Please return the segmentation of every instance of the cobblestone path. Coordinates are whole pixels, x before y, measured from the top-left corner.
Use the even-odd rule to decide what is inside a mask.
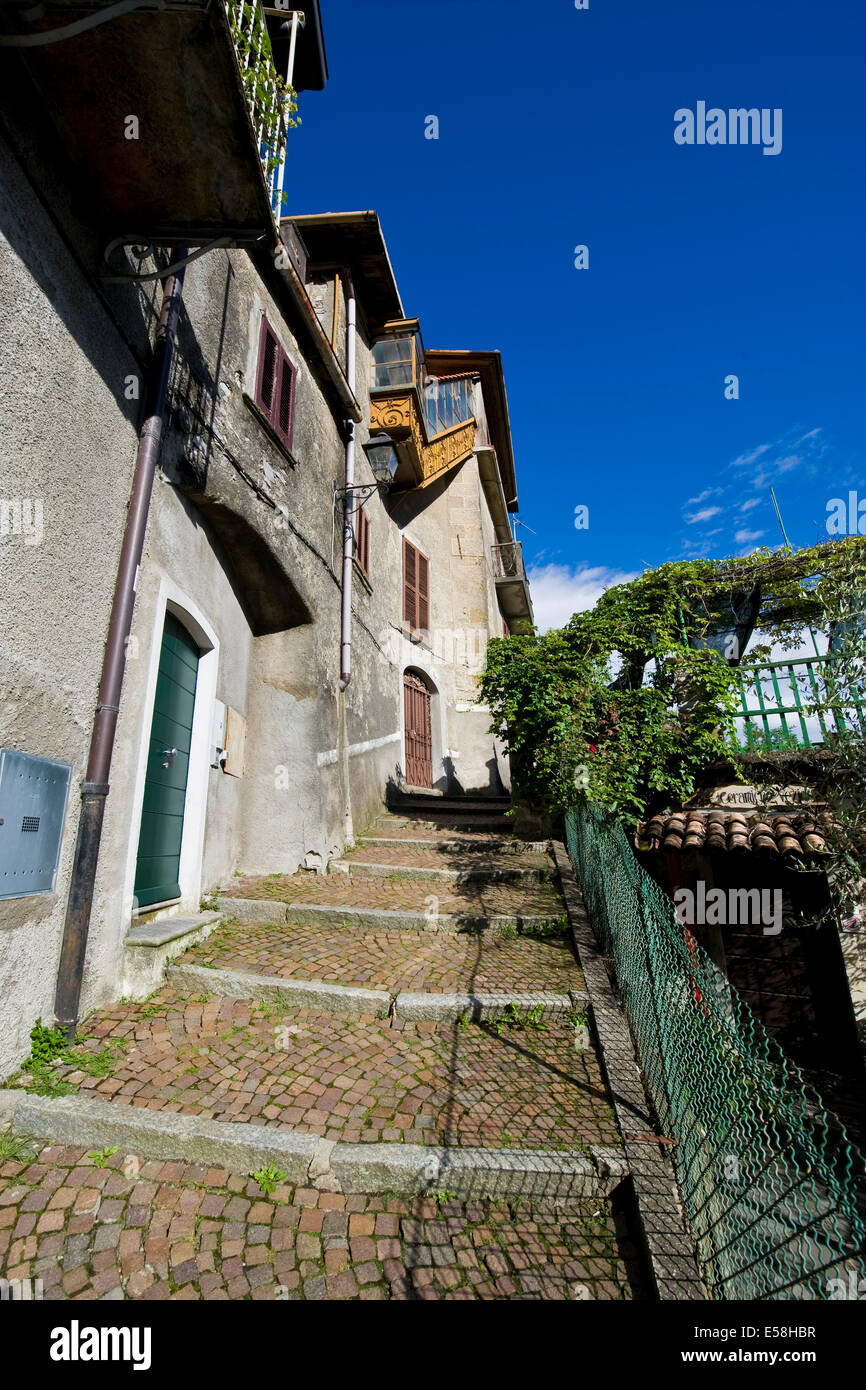
[[[496,1165],[496,1150],[542,1151],[550,1158],[621,1147],[605,1082],[577,999],[585,986],[567,932],[553,858],[544,845],[524,846],[493,816],[467,828],[439,810],[381,817],[332,873],[232,880],[221,895],[330,908],[314,926],[227,919],[177,963],[203,967],[201,991],[166,984],[145,1002],[122,1001],[92,1014],[80,1029],[75,1055],[51,1067],[52,1092],[120,1107],[286,1130],[350,1145],[442,1145],[482,1151]],[[100,1152],[0,1135],[0,1276],[12,1280],[40,1280],[44,1298],[463,1299],[626,1299],[645,1295],[624,1215],[601,1196],[545,1205],[536,1199],[461,1201],[447,1191],[416,1197],[324,1191],[246,1173],[107,1150]],[[361,987],[403,995],[556,995],[565,1010],[555,1017],[513,1007],[477,1023],[469,1014],[444,1022],[409,1021],[388,1009],[364,1013],[340,1008],[340,989]],[[495,938],[482,930],[455,934],[349,925],[339,915],[345,906],[423,912],[433,894],[439,912],[543,919]],[[285,1000],[241,996],[222,985],[224,971],[328,985],[337,996],[335,1011],[290,1006]],[[10,1084],[34,1088],[26,1068]],[[377,876],[345,871],[366,863]],[[435,878],[444,867],[462,878]],[[484,880],[505,871],[506,882]]]

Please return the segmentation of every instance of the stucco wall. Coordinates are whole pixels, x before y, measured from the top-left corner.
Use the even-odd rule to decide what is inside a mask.
[[[5,747],[67,761],[72,765],[72,784],[55,893],[0,901],[0,989],[4,1025],[0,1031],[0,1075],[29,1050],[29,1030],[37,1016],[51,1017],[67,885],[77,828],[79,783],[83,775],[125,509],[135,457],[137,403],[124,399],[124,380],[138,366],[99,300],[84,291],[81,271],[10,154],[0,142],[0,306],[5,331],[0,336],[0,500],[30,504],[33,531],[0,535],[0,742]]]
[[[353,580],[352,683],[340,697],[340,581],[342,514],[333,494],[344,482],[343,413],[277,271],[239,251],[218,250],[188,267],[163,446],[139,574],[86,960],[82,1013],[118,996],[123,939],[130,925],[146,756],[166,606],[188,625],[202,650],[196,711],[197,769],[190,774],[181,879],[184,911],[237,872],[292,872],[302,864],[322,868],[343,848],[349,806],[356,831],[369,826],[404,773],[402,672],[420,668],[434,687],[434,781],[441,790],[498,791],[497,756],[486,716],[473,708],[488,635],[501,630],[489,557],[493,531],[474,458],[435,485],[401,499],[373,494],[363,503],[371,522],[371,571]],[[135,459],[140,403],[128,383],[141,387],[159,303],[158,287],[105,289],[95,274],[100,246],[93,230],[77,222],[61,180],[54,203],[63,234],[9,153],[0,146],[0,302],[7,330],[0,341],[0,499],[42,503],[39,533],[0,536],[0,745],[69,761],[74,771],[55,893],[0,903],[0,1076],[27,1053],[33,1020],[50,1018],[83,778],[116,569]],[[297,371],[294,437],[288,455],[252,407],[263,312]],[[431,558],[430,642],[410,642],[402,624],[402,540],[405,535]],[[214,698],[247,720],[243,777],[209,766]],[[369,415],[369,350],[360,288],[356,392],[365,422],[357,429],[356,476],[361,485],[373,480],[363,448]],[[315,297],[329,335],[332,300],[325,291]],[[340,360],[344,362],[345,290],[340,295]]]

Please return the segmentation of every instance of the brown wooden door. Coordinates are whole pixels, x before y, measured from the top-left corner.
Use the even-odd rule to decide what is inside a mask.
[[[405,740],[406,770],[407,782],[412,786],[432,788],[432,733],[430,692],[419,677],[407,672],[404,676]]]

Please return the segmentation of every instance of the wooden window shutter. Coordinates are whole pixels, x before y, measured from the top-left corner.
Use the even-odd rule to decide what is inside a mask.
[[[429,560],[418,551],[417,556],[417,625],[419,630],[425,632],[429,631]]]
[[[279,372],[279,393],[278,397],[276,426],[279,433],[289,447],[291,445],[293,428],[294,406],[294,388],[295,372],[284,352],[280,351]]]
[[[355,557],[358,565],[365,575],[369,576],[370,530],[370,524],[369,519],[363,510],[358,510],[356,517],[355,536],[354,541]]]
[[[259,356],[259,371],[256,396],[257,402],[270,420],[272,417],[276,386],[278,351],[278,345],[276,337],[267,321],[263,319]]]
[[[416,579],[417,569],[417,553],[414,547],[404,539],[403,547],[404,561],[404,575],[403,620],[408,626],[410,630],[415,630],[417,623]]]
[[[426,632],[429,628],[429,559],[404,539],[404,580],[403,621],[412,632]]]

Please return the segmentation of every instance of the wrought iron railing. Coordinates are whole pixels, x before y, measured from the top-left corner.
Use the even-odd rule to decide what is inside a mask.
[[[522,554],[522,543],[512,542],[491,547],[494,573],[496,579],[514,578],[524,580],[526,578]]]
[[[866,736],[866,710],[862,691],[852,689],[847,681],[844,690],[834,673],[834,656],[816,656],[741,666],[739,670],[742,713],[739,728],[741,745],[747,749],[783,750],[796,747],[812,748],[825,742],[828,734],[858,737]]]
[[[615,966],[617,987],[632,1033],[645,1081],[663,1134],[673,1141],[669,1149],[706,1286],[714,1299],[844,1299],[866,1279],[866,1161],[845,1130],[686,927],[677,923],[673,904],[632,854],[621,825],[605,823],[591,807],[582,806],[566,815],[568,845],[596,935]]]
[[[261,160],[272,210],[278,221],[282,211],[287,132],[287,104],[289,100],[272,61],[270,40],[262,7],[257,0],[224,0],[245,91],[250,118]]]

